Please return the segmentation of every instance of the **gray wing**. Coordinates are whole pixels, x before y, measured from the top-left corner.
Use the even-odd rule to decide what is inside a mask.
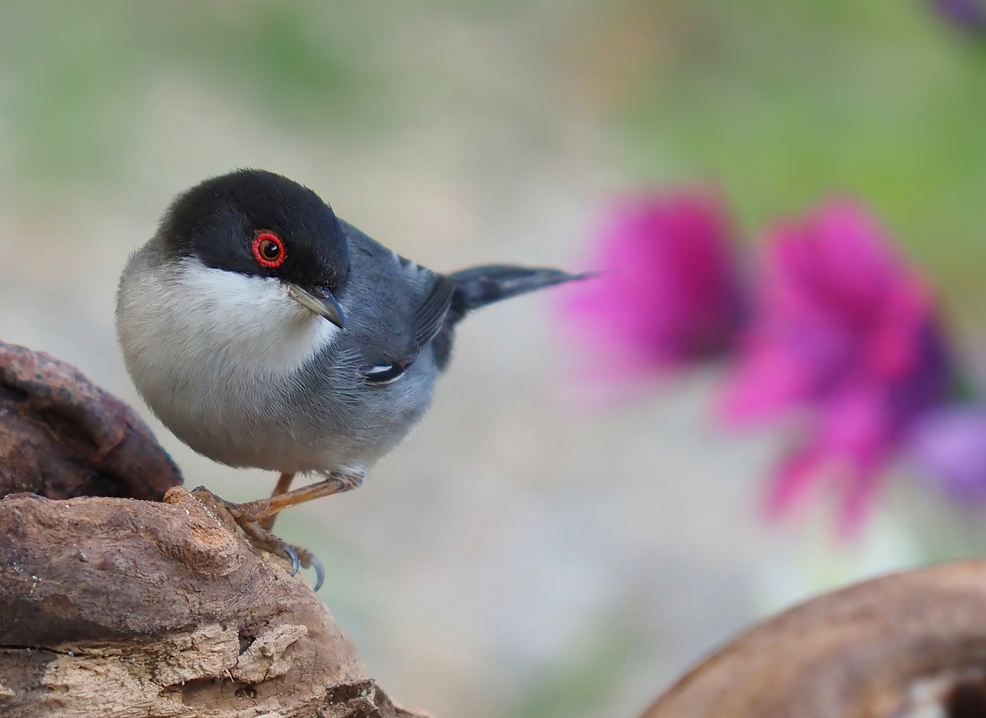
[[[451,307],[455,285],[449,278],[419,265],[392,252],[350,225],[343,223],[351,251],[353,288],[345,292],[359,301],[345,303],[353,309],[353,323],[348,343],[363,354],[362,372],[369,383],[385,384],[396,380],[441,330]]]
[[[412,322],[415,342],[419,348],[430,342],[440,331],[450,309],[455,286],[451,279],[443,275],[433,274],[433,279],[427,292],[415,311]]]

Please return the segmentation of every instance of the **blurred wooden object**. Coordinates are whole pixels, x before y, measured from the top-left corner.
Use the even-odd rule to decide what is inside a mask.
[[[879,578],[819,598],[793,608],[743,634],[687,674],[655,702],[641,718],[986,718],[986,560],[947,564]]]
[[[19,718],[112,716],[116,718],[247,718],[411,718],[417,715],[396,707],[368,675],[351,645],[305,580],[255,551],[241,536],[222,509],[181,489],[179,472],[141,421],[122,403],[93,386],[76,370],[44,355],[0,343],[0,497],[0,572],[0,715]]]

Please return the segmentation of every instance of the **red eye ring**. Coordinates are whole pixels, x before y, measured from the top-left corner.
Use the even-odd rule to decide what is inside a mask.
[[[263,266],[270,268],[276,268],[282,265],[286,259],[287,255],[283,242],[276,234],[269,232],[261,232],[256,237],[253,243],[253,253],[256,260]]]

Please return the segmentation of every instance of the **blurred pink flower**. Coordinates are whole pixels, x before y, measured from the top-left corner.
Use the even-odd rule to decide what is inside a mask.
[[[918,422],[909,440],[909,454],[928,482],[948,495],[959,500],[983,502],[986,498],[986,405],[954,404],[930,412]]]
[[[597,239],[586,265],[601,274],[596,278],[569,286],[560,299],[563,329],[587,349],[592,361],[592,379],[625,380],[644,378],[721,354],[734,346],[743,306],[730,224],[721,203],[710,194],[682,193],[671,195],[649,194],[617,202]]]
[[[764,420],[794,411],[805,418],[807,434],[803,444],[782,463],[769,496],[769,509],[776,514],[787,509],[811,487],[812,480],[828,473],[843,482],[843,499],[837,520],[842,531],[853,532],[860,527],[881,474],[916,417],[943,398],[949,386],[949,365],[931,291],[921,277],[898,257],[885,233],[864,209],[849,201],[833,201],[823,206],[803,223],[779,225],[766,239],[766,265],[758,283],[760,301],[744,343],[741,360],[725,394],[725,414],[735,425]]]

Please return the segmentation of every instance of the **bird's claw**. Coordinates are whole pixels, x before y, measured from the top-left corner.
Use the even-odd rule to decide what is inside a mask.
[[[293,547],[287,544],[282,541],[280,547],[286,555],[285,557],[291,562],[291,568],[290,575],[295,576],[299,571],[301,563],[298,554]]]
[[[313,557],[313,562],[316,573],[316,582],[314,586],[314,592],[318,592],[324,583],[325,575],[324,569],[321,563],[318,559]]]
[[[316,575],[315,592],[320,589],[324,581],[324,569],[317,557],[308,550],[290,545],[278,537],[265,530],[253,522],[243,522],[239,524],[246,534],[251,543],[258,548],[279,556],[289,561],[291,565],[290,575],[295,576],[301,568],[314,568]]]
[[[324,583],[325,574],[323,566],[319,559],[312,554],[309,554],[309,561],[316,574],[316,581],[313,588],[314,592],[318,592]]]
[[[325,574],[323,566],[319,559],[311,552],[306,549],[298,547],[291,547],[296,551],[300,561],[300,565],[306,569],[310,568],[314,569],[316,576],[316,580],[314,584],[314,591],[318,591],[324,583]]]

